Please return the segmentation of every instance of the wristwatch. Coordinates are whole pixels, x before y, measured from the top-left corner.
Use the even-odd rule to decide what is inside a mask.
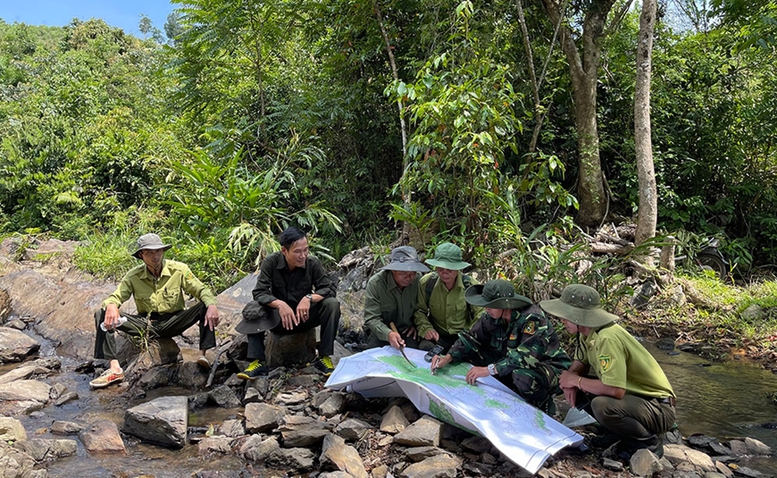
[[[497,370],[496,372],[495,364],[492,363],[492,364],[487,365],[487,369],[490,375],[492,376],[497,375]]]
[[[313,302],[313,295],[311,294],[308,294],[304,297],[306,297],[312,305]]]

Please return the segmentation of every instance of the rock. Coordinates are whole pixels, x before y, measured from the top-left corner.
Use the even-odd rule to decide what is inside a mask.
[[[349,418],[340,423],[335,429],[335,433],[336,433],[347,441],[355,441],[361,439],[372,427],[369,423],[355,418]]]
[[[11,297],[5,289],[0,288],[0,323],[5,322],[11,312],[12,308],[12,304]],[[8,323],[5,324],[8,325]]]
[[[442,423],[435,419],[429,416],[423,416],[394,437],[394,442],[400,444],[408,446],[439,446],[442,427]]]
[[[240,400],[232,389],[224,384],[209,392],[209,401],[222,408],[238,408],[242,405]]]
[[[46,403],[49,399],[51,387],[43,382],[35,380],[16,380],[0,387],[0,401],[35,401],[41,403]]]
[[[647,449],[639,449],[631,457],[629,461],[629,465],[631,473],[643,477],[651,477],[656,473],[663,471],[663,467],[660,463],[658,457]]]
[[[286,385],[290,387],[301,387],[308,388],[312,387],[321,381],[321,376],[312,374],[303,374],[290,377],[286,380]],[[321,393],[328,392],[327,391],[319,392]]]
[[[345,410],[346,402],[346,395],[342,393],[334,393],[327,400],[318,407],[319,414],[329,418],[341,413]]]
[[[765,312],[763,308],[757,304],[754,303],[749,306],[743,311],[740,314],[741,318],[748,322],[753,322],[760,321],[765,317]]]
[[[372,477],[375,478],[386,478],[389,474],[389,470],[387,465],[383,464],[376,467],[372,469]]]
[[[442,454],[427,459],[421,462],[413,464],[404,469],[399,475],[401,478],[455,478],[462,464],[462,460],[447,454]]]
[[[64,421],[56,421],[51,425],[50,431],[52,434],[65,435],[74,435],[79,433],[84,427],[83,425],[74,422]]]
[[[380,430],[387,433],[395,434],[404,430],[408,425],[410,424],[399,406],[393,406],[384,416],[380,426]]]
[[[57,399],[55,403],[55,406],[61,406],[69,402],[74,401],[79,399],[79,396],[77,392],[73,391],[66,393]]]
[[[314,463],[315,457],[314,453],[310,450],[306,448],[298,448],[284,449],[282,448],[268,458],[268,461],[276,465],[299,471],[303,471],[312,469]]]
[[[169,385],[176,372],[177,367],[173,366],[159,366],[151,368],[144,373],[142,375],[138,381],[138,385],[145,390],[150,390],[163,387]]]
[[[267,334],[266,355],[269,367],[272,368],[312,362],[316,357],[316,333],[315,328],[304,332],[291,334],[276,334],[272,332]]]
[[[358,478],[368,478],[368,474],[360,457],[358,451],[354,448],[345,444],[343,437],[330,433],[323,439],[322,451],[319,460],[322,467],[331,468],[348,473],[351,477]]]
[[[211,437],[207,437],[198,443],[198,452],[201,456],[212,452],[226,454],[231,452],[231,438],[224,436],[213,436]]]
[[[446,451],[440,448],[432,446],[423,446],[421,447],[411,447],[406,449],[404,453],[405,458],[412,462],[419,462],[432,457],[440,454],[447,453]]]
[[[51,387],[49,399],[56,400],[61,396],[67,391],[67,387],[63,384],[58,382]]]
[[[274,402],[285,406],[289,406],[301,404],[307,400],[309,396],[307,390],[303,390],[299,391],[289,392],[284,392],[280,393],[275,397]]]
[[[0,327],[0,363],[13,362],[19,362],[38,351],[41,343],[18,330],[6,327]]]
[[[38,462],[52,460],[62,457],[75,455],[77,450],[77,444],[75,440],[67,439],[31,439],[33,440],[15,442],[14,446],[32,457]]]
[[[280,446],[276,437],[272,437],[268,438],[264,438],[259,435],[252,435],[240,446],[239,453],[246,459],[255,462],[264,462],[267,458],[280,451]]]
[[[462,448],[479,454],[489,452],[491,449],[492,445],[490,441],[484,437],[478,436],[470,436],[463,440],[461,443]]]
[[[0,384],[9,383],[18,380],[27,379],[36,374],[48,374],[49,370],[33,365],[22,365],[8,372],[0,377]]]
[[[25,452],[19,450],[3,441],[0,441],[0,478],[30,478],[34,476],[38,476],[34,468],[35,464],[35,460]]]
[[[726,478],[732,478],[734,475],[733,471],[727,466],[723,463],[719,461],[715,461],[715,466],[718,472]]]
[[[79,437],[87,451],[94,453],[119,452],[123,453],[126,451],[124,443],[119,433],[118,428],[114,422],[107,420],[100,420],[90,425],[79,433]]]
[[[603,458],[602,462],[602,466],[607,469],[618,472],[625,470],[623,464],[618,461],[613,460],[609,458]]]
[[[246,405],[244,414],[246,419],[245,429],[249,433],[264,433],[269,432],[277,428],[281,420],[285,414],[284,408],[263,403],[250,403]]]
[[[7,327],[21,331],[22,331],[26,328],[26,324],[21,320],[17,319],[13,319],[8,321],[3,326]]]
[[[704,453],[683,445],[668,444],[664,446],[664,457],[668,459],[671,464],[677,467],[681,463],[689,465],[692,470],[705,472],[710,471],[714,472],[716,469],[710,457]]]
[[[750,452],[747,446],[743,440],[730,440],[728,444],[731,451],[735,456],[744,456],[749,454]]]
[[[199,390],[204,389],[207,382],[208,376],[204,369],[195,362],[191,361],[188,361],[181,364],[177,369],[177,375],[175,379],[175,383],[183,387],[195,390]]]
[[[295,417],[286,417],[285,423],[279,428],[283,441],[283,445],[288,448],[299,447],[308,447],[321,443],[326,435],[330,432],[333,427],[330,423],[316,421],[304,416],[300,418],[308,418],[308,420],[291,420]]]
[[[762,473],[756,470],[743,466],[737,466],[734,470],[735,475],[741,475],[750,478],[757,478],[763,475]]]
[[[256,403],[263,402],[264,398],[255,387],[247,386],[245,390],[243,401],[243,404]]]
[[[145,441],[165,446],[178,447],[183,447],[186,443],[188,420],[187,398],[182,396],[161,397],[129,409],[125,413],[124,432],[138,437]]]
[[[0,442],[10,442],[23,441],[27,439],[27,435],[23,425],[20,421],[14,418],[0,416]]]
[[[229,437],[238,437],[242,436],[246,434],[246,430],[241,420],[225,420],[217,429],[217,433]]]
[[[754,455],[771,455],[772,451],[770,447],[758,440],[748,437],[744,438],[744,443],[749,452]]]

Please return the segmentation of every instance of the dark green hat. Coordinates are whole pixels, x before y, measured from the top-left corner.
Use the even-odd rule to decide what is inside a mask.
[[[548,313],[557,317],[565,319],[577,325],[592,328],[598,328],[616,321],[619,317],[602,309],[600,295],[596,290],[588,286],[580,284],[572,284],[565,287],[560,298],[540,302],[541,308]]]
[[[446,243],[439,244],[435,250],[434,258],[425,260],[428,264],[435,267],[439,267],[452,270],[461,270],[471,265],[470,264],[462,260],[462,250],[457,246],[449,242],[444,242]]]
[[[466,302],[472,305],[480,307],[499,309],[521,309],[532,304],[530,299],[516,293],[514,287],[509,281],[503,280],[493,280],[484,284],[474,285],[468,288],[465,293],[465,298]]]

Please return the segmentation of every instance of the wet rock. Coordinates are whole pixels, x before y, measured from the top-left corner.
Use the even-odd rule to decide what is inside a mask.
[[[677,467],[681,464],[690,466],[690,471],[712,472],[716,471],[714,464],[709,456],[704,453],[683,445],[679,445],[669,444],[664,447],[664,457],[673,465]]]
[[[209,399],[209,395],[207,392],[203,392],[192,395],[188,397],[188,405],[191,410],[196,410],[205,407]]]
[[[675,346],[675,342],[674,338],[668,337],[664,337],[655,342],[655,345],[658,349],[668,351],[674,350]]]
[[[27,435],[23,425],[20,421],[14,418],[0,416],[0,442],[12,442],[27,440]]]
[[[319,414],[326,417],[332,417],[344,411],[346,404],[346,395],[342,393],[334,393],[327,400],[318,407]]]
[[[55,421],[50,428],[50,432],[53,434],[64,435],[74,435],[79,433],[84,427],[83,425],[74,422],[66,421]]]
[[[744,444],[749,452],[754,455],[771,455],[772,453],[771,448],[762,442],[753,438],[747,437],[744,440]]]
[[[336,433],[347,441],[356,441],[362,438],[369,430],[373,428],[370,424],[362,420],[352,418],[348,418],[336,426],[335,433]]]
[[[36,340],[30,337],[18,330],[6,327],[0,327],[0,363],[13,362],[19,362],[38,351],[40,347],[40,343]]]
[[[663,471],[663,467],[660,463],[659,458],[654,454],[648,450],[644,449],[639,449],[631,457],[629,461],[629,465],[631,473],[642,477],[651,477],[656,473]]]
[[[7,327],[21,331],[23,331],[26,327],[26,323],[19,319],[14,319],[7,321],[3,326]]]
[[[0,441],[0,478],[29,478],[37,475],[37,470],[34,469],[35,461],[32,457],[22,451],[17,449],[3,441]]]
[[[286,412],[280,407],[263,403],[251,403],[246,405],[245,410],[245,415],[246,421],[245,428],[248,433],[262,433],[269,432],[277,428],[281,420]]]
[[[247,460],[255,462],[264,462],[266,459],[280,451],[280,446],[276,437],[265,438],[260,435],[252,435],[242,444],[238,452]]]
[[[78,393],[74,391],[69,391],[71,392],[67,392],[55,401],[55,406],[61,406],[72,401],[75,401],[79,399]]]
[[[170,366],[161,366],[157,367],[154,367],[143,373],[138,382],[139,386],[146,390],[150,390],[167,386],[171,381],[176,372],[176,367]]]
[[[403,469],[399,476],[403,478],[455,478],[462,464],[462,460],[447,454],[442,454],[427,459],[418,463],[413,464]]]
[[[442,423],[431,417],[427,416],[423,416],[394,437],[394,442],[400,444],[408,446],[439,446],[442,427]]]
[[[725,478],[732,478],[734,475],[733,471],[727,466],[723,463],[719,461],[715,461],[715,466],[720,475],[721,475]]]
[[[238,437],[242,436],[246,434],[246,430],[241,421],[232,419],[233,420],[227,420],[217,427],[217,433],[229,437]]]
[[[50,399],[55,400],[56,400],[61,396],[67,391],[67,387],[63,384],[58,382],[51,387],[50,394]]]
[[[237,408],[242,405],[240,400],[232,389],[226,385],[222,385],[213,390],[209,394],[209,401],[222,408]]]
[[[380,426],[380,430],[387,433],[395,434],[405,430],[409,423],[402,410],[399,406],[393,406],[384,416]]]
[[[51,387],[47,384],[43,382],[35,380],[17,380],[4,385],[0,389],[0,400],[5,401],[35,401],[41,403],[46,403],[49,399]]]
[[[161,397],[129,409],[125,413],[124,432],[138,437],[145,441],[171,447],[181,447],[185,445],[186,441],[188,422],[187,397]]]
[[[14,369],[1,376],[0,377],[0,385],[18,380],[28,379],[36,373],[47,372],[47,370],[37,367],[33,365],[24,365],[26,366],[21,366]]]
[[[91,453],[105,453],[116,452],[125,453],[125,446],[120,434],[117,426],[114,422],[107,420],[100,420],[93,423],[79,433],[79,437],[85,448]]]
[[[733,470],[735,475],[739,475],[744,476],[750,478],[757,478],[764,475],[762,473],[756,470],[743,466],[736,466]]]
[[[186,388],[199,390],[204,388],[208,378],[208,374],[196,362],[188,361],[180,365],[177,370],[177,375],[175,379],[175,383]]]
[[[67,439],[33,439],[31,440],[15,442],[14,447],[26,453],[38,462],[45,461],[54,460],[58,458],[75,455],[77,450],[77,444],[75,440]]]
[[[351,446],[345,444],[344,438],[331,433],[324,438],[322,448],[322,452],[319,459],[320,465],[326,469],[331,469],[346,472],[351,476],[355,478],[367,478],[368,474],[365,468],[362,460],[357,450]]]
[[[210,453],[220,453],[224,454],[231,453],[231,438],[224,436],[213,436],[204,438],[198,445],[198,454],[203,455]]]

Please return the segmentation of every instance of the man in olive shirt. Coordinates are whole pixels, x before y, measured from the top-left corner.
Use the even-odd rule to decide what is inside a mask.
[[[308,240],[304,232],[295,227],[289,227],[278,236],[282,251],[269,255],[262,261],[258,278],[253,293],[254,300],[247,305],[243,312],[244,319],[236,326],[236,331],[248,335],[248,359],[252,361],[245,370],[237,375],[242,380],[253,380],[268,373],[264,342],[267,330],[280,335],[303,332],[321,325],[321,339],[318,350],[319,356],[313,365],[325,375],[331,374],[334,369],[331,357],[341,314],[340,305],[336,298],[336,286],[330,279],[319,260],[309,254]]]
[[[571,368],[560,375],[560,385],[568,402],[591,413],[601,425],[620,439],[615,451],[619,458],[628,459],[637,449],[648,449],[660,457],[663,453],[662,439],[661,435],[670,430],[675,423],[675,394],[666,376],[653,356],[630,334],[622,327],[614,322],[618,317],[602,310],[598,292],[592,288],[581,284],[571,284],[564,289],[560,299],[542,301],[540,305],[547,313],[560,318],[569,333],[581,335]],[[590,403],[583,403],[590,398]]]
[[[420,342],[413,321],[417,298],[419,273],[430,270],[418,260],[417,250],[410,246],[401,246],[392,250],[389,263],[369,279],[366,291],[364,309],[365,326],[368,332],[367,347],[372,348],[388,344],[398,349],[400,345],[419,349]],[[391,322],[395,324],[398,332],[393,332],[390,327]]]
[[[116,354],[114,331],[120,330],[132,336],[138,337],[145,333],[149,337],[170,338],[181,334],[196,322],[200,325],[200,357],[197,362],[204,367],[211,366],[205,355],[207,349],[215,347],[215,328],[220,321],[214,293],[196,278],[186,264],[164,259],[164,252],[173,246],[164,244],[158,234],[146,234],[137,239],[137,246],[133,256],[144,261],[125,275],[118,287],[102,304],[102,308],[95,313],[96,335],[94,358],[110,360],[110,368],[89,384],[94,388],[104,388],[125,378]],[[119,308],[131,295],[134,299],[138,314],[120,313]],[[199,303],[189,309],[184,309],[184,292],[197,299]]]
[[[437,246],[434,258],[425,260],[427,264],[435,267],[435,271],[425,275],[419,280],[418,305],[414,319],[419,335],[429,341],[434,342],[441,347],[438,353],[443,356],[458,338],[458,332],[469,329],[481,314],[483,310],[467,303],[465,299],[465,291],[469,286],[478,284],[478,282],[463,274],[463,270],[471,264],[463,261],[461,248],[447,241]]]

